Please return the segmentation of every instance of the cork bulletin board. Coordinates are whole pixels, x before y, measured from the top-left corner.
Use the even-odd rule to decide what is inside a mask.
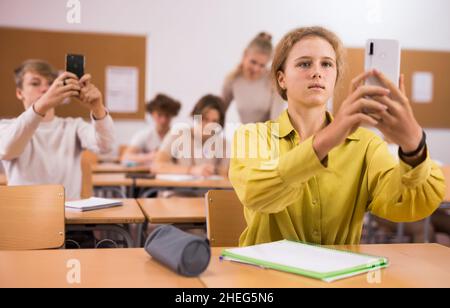
[[[13,72],[25,59],[42,59],[47,61],[59,70],[65,70],[65,55],[68,53],[81,54],[85,55],[86,61],[85,71],[93,76],[93,82],[103,94],[104,101],[105,99],[106,66],[115,66],[134,67],[138,69],[138,111],[133,113],[111,113],[115,119],[145,119],[145,85],[146,53],[146,36],[117,35],[90,33],[42,31],[0,27],[0,118],[9,118],[16,117],[23,112],[22,103],[16,98]],[[57,115],[63,117],[89,117],[89,111],[76,103],[72,103],[58,107],[56,111]]]
[[[401,71],[405,76],[405,83],[407,94],[410,99],[414,113],[421,126],[428,128],[450,128],[450,78],[447,76],[450,71],[450,52],[427,51],[415,50],[402,50],[401,57]],[[347,70],[340,88],[336,92],[334,99],[334,111],[338,110],[340,104],[347,95],[351,79],[364,71],[364,49],[349,48],[347,51],[347,57],[348,63]],[[414,102],[412,98],[412,77],[415,72],[428,72],[433,74],[433,88],[432,101],[426,104]]]

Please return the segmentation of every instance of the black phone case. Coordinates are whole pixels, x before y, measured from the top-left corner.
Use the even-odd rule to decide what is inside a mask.
[[[85,63],[84,56],[82,55],[68,54],[66,57],[66,71],[73,73],[80,79],[84,74],[84,67]]]

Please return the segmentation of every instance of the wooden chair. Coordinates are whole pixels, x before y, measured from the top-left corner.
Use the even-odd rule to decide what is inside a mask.
[[[226,190],[211,190],[205,195],[206,201],[207,235],[212,247],[234,247],[239,245],[239,238],[247,225],[244,217],[243,206],[234,191]]]
[[[86,150],[82,152],[81,158],[82,178],[82,183],[81,198],[84,199],[92,197],[94,195],[93,191],[92,172],[92,166],[98,163],[98,157],[95,153]]]
[[[20,250],[51,249],[63,247],[65,240],[65,196],[64,187],[60,185],[42,185],[40,186],[0,186],[0,250]]]

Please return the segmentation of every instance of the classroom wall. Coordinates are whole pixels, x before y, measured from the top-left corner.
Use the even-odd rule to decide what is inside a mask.
[[[150,99],[156,92],[165,92],[182,101],[183,105],[179,121],[185,120],[193,105],[200,96],[209,92],[219,94],[224,76],[238,63],[244,47],[253,36],[262,30],[272,32],[275,43],[285,33],[294,27],[308,25],[322,25],[330,28],[340,36],[347,47],[362,47],[368,37],[396,38],[401,40],[403,48],[450,51],[450,20],[448,16],[450,0],[316,0],[312,1],[294,0],[135,0],[81,0],[81,24],[69,24],[66,20],[66,0],[0,0],[0,26],[22,27],[55,30],[144,34],[148,35],[146,99]],[[427,129],[432,157],[450,165],[450,129]],[[144,121],[116,121],[118,143],[125,143],[136,127],[144,127]]]

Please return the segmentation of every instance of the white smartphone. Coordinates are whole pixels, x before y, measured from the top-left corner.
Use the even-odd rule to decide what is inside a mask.
[[[399,41],[387,39],[369,39],[366,44],[365,53],[365,71],[376,69],[386,75],[397,87],[399,86],[400,68],[400,60],[401,50]],[[371,75],[366,81],[366,85],[373,85],[382,86],[378,79]]]

